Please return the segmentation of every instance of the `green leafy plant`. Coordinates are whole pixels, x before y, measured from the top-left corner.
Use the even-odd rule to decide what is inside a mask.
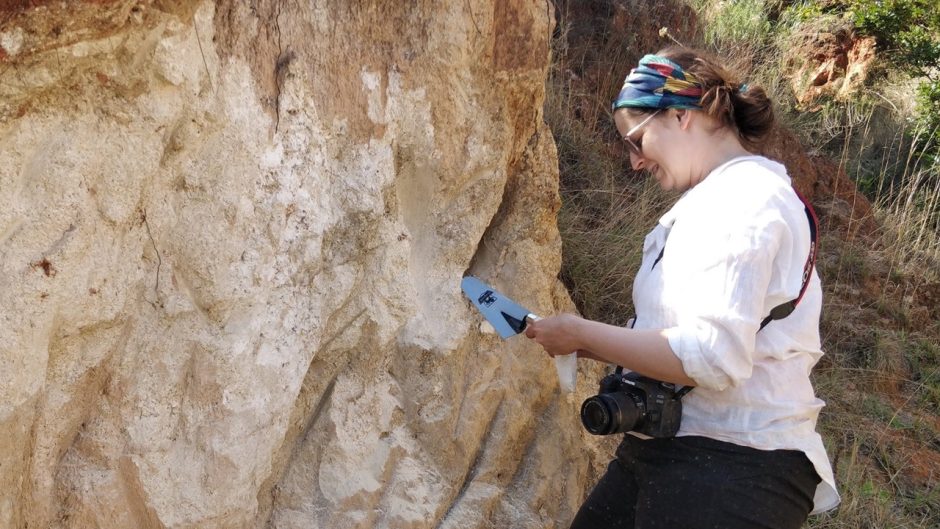
[[[935,67],[940,56],[940,39],[937,34],[940,29],[940,11],[933,0],[854,0],[850,5],[856,27],[865,33],[876,37],[880,44],[893,51],[902,59],[901,65],[910,68],[914,74],[922,74]]]
[[[893,62],[894,66],[914,77],[922,79],[918,91],[918,120],[930,133],[920,139],[919,146],[921,150],[928,151],[932,145],[934,152],[940,139],[940,72],[940,11],[935,0],[853,0],[849,6],[855,25],[862,33],[874,36],[883,50]]]

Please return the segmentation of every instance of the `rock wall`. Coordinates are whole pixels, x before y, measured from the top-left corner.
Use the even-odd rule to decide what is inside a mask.
[[[565,527],[610,448],[583,434],[576,415],[580,398],[593,390],[595,373],[582,373],[578,396],[560,395],[550,359],[523,337],[504,342],[488,330],[458,291],[463,274],[479,275],[541,314],[571,308],[557,277],[560,259],[556,154],[541,114],[553,13],[546,0],[284,1],[88,0],[68,2],[0,1],[0,429],[0,527],[83,528],[383,528]]]

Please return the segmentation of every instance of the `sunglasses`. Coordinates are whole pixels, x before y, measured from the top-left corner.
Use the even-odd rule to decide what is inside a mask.
[[[642,156],[642,138],[636,141],[636,142],[630,138],[663,110],[660,109],[650,115],[637,125],[629,130],[622,138],[626,143],[631,152],[639,156]]]

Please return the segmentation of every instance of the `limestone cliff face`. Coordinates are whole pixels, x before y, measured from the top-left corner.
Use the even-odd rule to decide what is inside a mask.
[[[0,527],[107,528],[444,528],[565,526],[599,465],[597,441],[584,438],[576,416],[579,398],[593,390],[593,374],[583,374],[577,398],[560,395],[550,360],[523,337],[504,342],[486,330],[458,290],[464,274],[479,275],[540,313],[569,309],[568,297],[555,279],[560,263],[556,158],[552,139],[541,115],[552,15],[545,0],[316,1],[89,0],[70,2],[0,1],[0,429]]]

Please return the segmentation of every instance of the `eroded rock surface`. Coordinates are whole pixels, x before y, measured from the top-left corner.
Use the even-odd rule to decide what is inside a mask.
[[[558,200],[554,144],[541,116],[552,16],[550,4],[541,0],[289,3],[285,1],[81,1],[0,3],[0,339],[0,527],[109,528],[565,527],[603,457],[578,426],[576,403],[593,388],[594,374],[583,374],[578,398],[561,396],[548,357],[522,337],[505,343],[486,329],[458,291],[464,273],[477,274],[542,314],[571,307],[556,279],[561,247],[555,223]]]
[[[810,28],[792,38],[792,45],[786,58],[786,64],[789,69],[790,83],[797,102],[805,108],[819,107],[819,100],[829,97],[844,101],[852,97],[863,87],[876,53],[875,37],[864,37],[856,35],[850,27],[837,27],[824,31]]]

